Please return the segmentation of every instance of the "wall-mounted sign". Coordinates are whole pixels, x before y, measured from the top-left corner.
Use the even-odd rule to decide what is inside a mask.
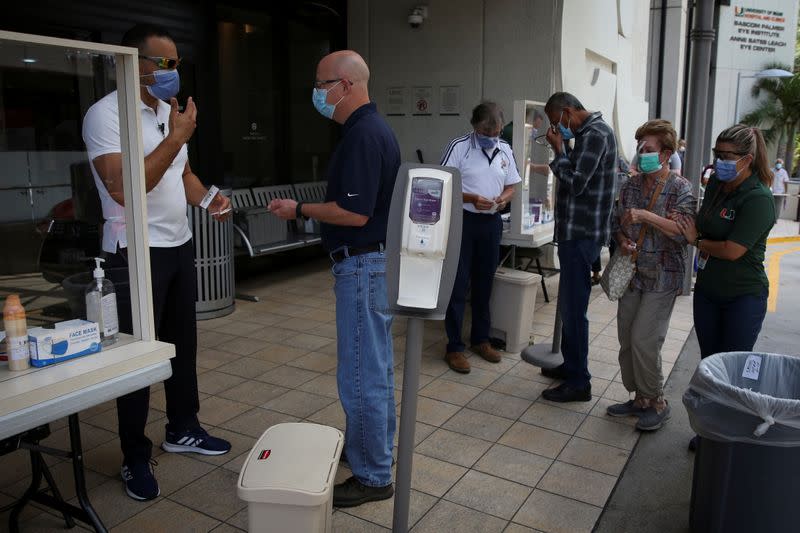
[[[412,99],[413,103],[413,110],[412,114],[416,116],[432,115],[432,98],[433,94],[432,87],[428,86],[429,87],[414,87]]]
[[[460,86],[441,86],[440,88],[439,115],[458,115],[461,113],[460,94]]]
[[[385,112],[387,116],[402,116],[406,114],[407,110],[407,95],[408,91],[406,87],[389,87],[387,90]]]
[[[266,140],[266,135],[259,131],[258,123],[252,121],[249,126],[249,132],[241,137],[243,141],[262,141]]]

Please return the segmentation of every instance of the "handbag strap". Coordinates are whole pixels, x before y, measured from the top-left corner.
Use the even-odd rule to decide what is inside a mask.
[[[653,208],[664,187],[666,180],[658,180],[654,191],[646,211],[652,211]],[[637,242],[636,248],[632,255],[633,262],[635,263],[638,257],[638,253],[643,243],[648,227],[643,223]]]

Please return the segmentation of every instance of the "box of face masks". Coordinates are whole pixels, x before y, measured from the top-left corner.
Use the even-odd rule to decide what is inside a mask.
[[[30,362],[32,366],[41,367],[101,351],[101,341],[98,323],[78,319],[55,323],[54,329],[38,327],[29,329],[28,334],[30,353]]]

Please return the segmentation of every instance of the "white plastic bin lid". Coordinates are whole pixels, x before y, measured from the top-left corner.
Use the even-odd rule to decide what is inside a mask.
[[[501,267],[496,270],[495,278],[511,284],[528,286],[532,284],[539,283],[541,278],[539,274],[513,269]]]
[[[304,506],[315,506],[324,504],[330,496],[343,443],[343,434],[335,428],[311,423],[281,423],[268,428],[253,447],[240,473],[238,484],[238,495],[243,501]]]

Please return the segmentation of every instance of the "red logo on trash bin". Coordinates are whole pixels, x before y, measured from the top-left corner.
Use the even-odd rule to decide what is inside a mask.
[[[267,459],[270,455],[271,454],[271,450],[270,449],[266,449],[261,451],[258,457],[258,460],[263,460]]]

